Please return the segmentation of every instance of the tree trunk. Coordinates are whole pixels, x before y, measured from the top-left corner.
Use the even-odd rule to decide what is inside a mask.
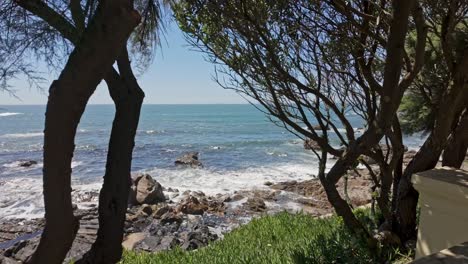
[[[444,151],[442,158],[442,165],[455,168],[460,168],[464,161],[467,153],[468,145],[468,109],[466,109],[460,120],[457,126],[454,130]]]
[[[116,111],[110,137],[106,168],[106,172],[104,178],[104,183],[100,193],[99,204],[99,229],[97,234],[97,238],[91,249],[78,263],[115,263],[120,260],[122,253],[122,243],[129,191],[131,184],[131,177],[130,179],[132,155],[135,137],[138,125],[141,107],[143,102],[144,94],[137,82],[133,74],[126,48],[117,61],[119,67],[120,75],[114,70],[105,77],[112,98],[115,104]]]
[[[90,25],[84,34],[79,45],[72,52],[64,69],[57,80],[52,83],[49,92],[49,97],[46,112],[44,136],[44,165],[43,172],[45,213],[46,225],[39,244],[36,251],[28,262],[33,263],[62,263],[68,251],[72,244],[78,228],[78,222],[73,215],[71,197],[71,164],[74,148],[74,140],[78,124],[86,106],[87,102],[99,83],[120,53],[130,34],[141,18],[127,1],[121,0],[101,0],[97,12]]]
[[[415,173],[432,169],[436,166],[442,151],[445,147],[452,128],[452,123],[459,118],[457,116],[463,110],[468,99],[468,52],[467,50],[455,69],[453,76],[453,83],[447,90],[441,101],[435,120],[436,120],[434,127],[423,145],[405,169],[398,188],[398,193],[397,208],[395,218],[398,224],[395,226],[396,230],[403,242],[416,237],[416,212],[418,197],[417,191],[412,187],[411,180],[411,176]]]

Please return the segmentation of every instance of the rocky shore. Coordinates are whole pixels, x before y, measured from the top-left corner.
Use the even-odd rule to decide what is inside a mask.
[[[282,211],[297,212],[302,211],[316,217],[332,213],[333,209],[328,201],[324,190],[319,181],[315,179],[300,181],[266,182],[263,188],[236,191],[232,193],[208,195],[200,191],[180,191],[160,184],[148,174],[134,176],[125,225],[125,236],[123,244],[125,249],[156,252],[173,248],[178,246],[186,250],[193,250],[207,245],[211,242],[222,238],[225,234],[256,217],[266,214],[273,214]],[[0,263],[15,263],[23,261],[34,252],[44,225],[44,219],[1,219],[0,224]],[[75,208],[75,214],[80,220],[80,228],[72,248],[67,256],[67,261],[76,259],[89,249],[96,236],[98,227],[97,208],[98,192],[86,192],[84,193],[72,193],[74,202],[82,206]],[[358,169],[348,173],[347,186],[349,201],[355,207],[367,204],[371,201],[370,185],[372,184],[366,169]],[[191,153],[176,164],[191,167],[202,166],[195,153]],[[344,196],[344,178],[337,183],[339,192]],[[413,153],[407,153],[405,160],[408,160]]]
[[[205,246],[210,242],[222,238],[224,234],[241,225],[248,223],[252,218],[267,214],[271,214],[286,210],[291,212],[304,211],[314,216],[318,216],[334,212],[327,200],[324,191],[317,180],[280,182],[276,183],[266,182],[263,189],[237,191],[231,194],[220,194],[213,196],[209,196],[199,191],[186,191],[182,193],[178,189],[164,188],[148,175],[141,175],[135,178],[136,183],[132,188],[134,197],[129,199],[130,205],[126,217],[124,247],[130,250],[140,250],[154,252],[170,249],[177,246],[187,250],[192,250]],[[17,263],[14,261],[23,261],[35,251],[44,223],[44,219],[2,219],[0,223],[0,253],[3,263]],[[72,248],[68,255],[67,260],[76,259],[88,250],[95,238],[98,229],[97,208],[75,209],[75,215],[80,218],[80,228]],[[363,177],[351,177],[348,182],[348,190],[351,201],[355,207],[370,202],[369,181]],[[90,192],[74,197],[75,202],[84,202],[97,200],[98,193]],[[343,183],[339,182],[339,190],[343,190]]]

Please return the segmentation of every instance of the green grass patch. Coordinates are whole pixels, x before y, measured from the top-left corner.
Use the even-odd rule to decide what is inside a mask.
[[[130,263],[134,264],[145,263],[197,263],[218,264],[257,263],[261,264],[286,263],[376,263],[366,246],[364,241],[358,239],[345,228],[341,218],[335,216],[325,219],[317,219],[305,214],[297,214],[282,213],[272,216],[267,216],[254,220],[248,224],[237,229],[226,235],[224,239],[213,243],[207,247],[194,251],[184,251],[178,248],[165,252],[157,253],[125,252],[121,264]],[[368,217],[367,212],[356,212],[362,220]]]

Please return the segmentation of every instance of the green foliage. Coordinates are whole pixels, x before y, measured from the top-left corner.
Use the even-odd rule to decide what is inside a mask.
[[[205,248],[195,251],[188,252],[178,249],[155,254],[131,252],[126,252],[121,264],[130,263],[140,264],[145,263],[208,263],[212,264],[221,263],[263,263],[267,264],[274,263],[375,263],[375,260],[367,249],[366,242],[357,238],[345,228],[341,218],[335,216],[325,219],[317,219],[305,214],[297,214],[281,213],[274,216],[267,216],[254,220],[250,223],[226,235],[224,239],[216,242]],[[369,210],[356,212],[357,216],[365,223],[373,223],[369,219]]]
[[[399,113],[402,131],[407,134],[412,134],[416,132],[429,130],[433,124],[433,113],[432,109],[428,105],[425,99],[419,94],[410,92],[402,98],[402,101],[399,109]]]

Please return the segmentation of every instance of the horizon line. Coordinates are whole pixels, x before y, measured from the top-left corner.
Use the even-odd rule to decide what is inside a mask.
[[[251,105],[251,103],[247,102],[243,103],[143,103],[143,105]],[[0,104],[0,106],[45,106],[48,104]],[[112,103],[90,103],[86,105],[115,105]]]

